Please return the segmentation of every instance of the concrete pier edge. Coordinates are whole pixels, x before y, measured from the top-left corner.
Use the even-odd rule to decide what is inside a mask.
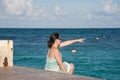
[[[29,68],[17,66],[12,66],[14,67],[8,67],[2,68],[1,66],[0,71],[0,80],[9,80],[7,79],[12,80],[102,80],[97,78],[85,76],[72,75],[63,73],[54,72],[52,71],[48,71],[37,69]]]

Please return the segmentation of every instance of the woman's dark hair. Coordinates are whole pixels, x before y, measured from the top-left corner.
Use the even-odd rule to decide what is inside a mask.
[[[59,39],[59,33],[55,32],[51,34],[48,42],[48,47],[51,48],[54,43],[56,39]]]

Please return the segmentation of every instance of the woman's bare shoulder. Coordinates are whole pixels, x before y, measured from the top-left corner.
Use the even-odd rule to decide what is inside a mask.
[[[57,48],[53,48],[52,50],[51,48],[51,54],[52,52],[55,56],[58,55],[59,55],[59,50]]]
[[[56,48],[52,48],[51,50],[50,48],[49,54],[51,55],[55,55],[59,53],[59,50]]]

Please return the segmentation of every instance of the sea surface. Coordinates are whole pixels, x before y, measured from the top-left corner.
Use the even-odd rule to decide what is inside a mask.
[[[78,42],[62,48],[60,50],[62,54],[63,61],[66,61],[75,65],[75,69],[74,74],[78,75],[94,77],[109,80],[120,80],[120,28],[114,29],[26,29],[18,29],[14,28],[8,29],[0,28],[0,40],[13,40],[14,42],[14,65],[40,69],[44,70],[45,65],[46,61],[46,57],[48,49],[47,44],[48,39],[49,41],[49,37],[52,32],[57,32],[60,34],[62,41],[70,40],[73,39],[86,38],[85,42],[83,43],[78,43]],[[77,51],[76,53],[72,53],[72,50],[76,50]]]

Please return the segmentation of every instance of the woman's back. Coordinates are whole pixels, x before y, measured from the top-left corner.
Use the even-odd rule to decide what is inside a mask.
[[[55,52],[56,48],[51,48],[53,49],[49,49],[48,53],[48,57],[51,58],[55,58]]]
[[[54,56],[55,53],[52,53],[55,51],[52,49],[48,51],[48,53],[46,61],[45,70],[55,71],[60,72],[61,71],[57,62],[55,58],[55,54]]]

